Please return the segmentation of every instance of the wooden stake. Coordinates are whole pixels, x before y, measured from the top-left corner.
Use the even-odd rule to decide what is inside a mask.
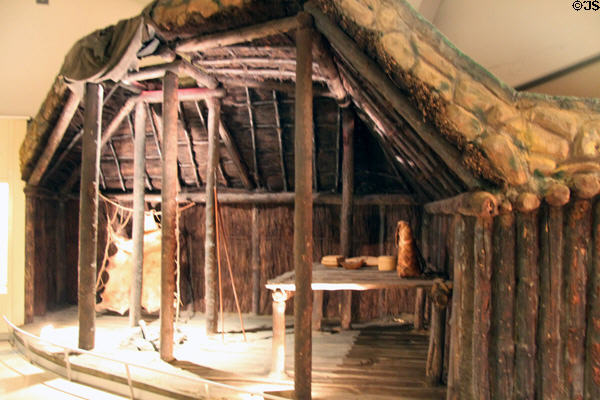
[[[206,180],[206,188],[205,227],[205,300],[206,332],[210,335],[217,333],[218,326],[216,302],[217,292],[216,268],[215,217],[215,200],[213,194],[214,188],[216,185],[216,172],[219,159],[218,144],[218,132],[221,106],[220,101],[214,99],[208,101],[209,114],[208,117],[208,137],[209,141]]]
[[[560,360],[561,346],[560,328],[563,276],[563,208],[549,205],[542,209],[540,225],[540,271],[538,337],[538,367],[536,373],[536,392],[541,399],[549,399],[558,398],[562,387],[561,380]]]
[[[600,203],[596,202],[593,208],[593,246],[592,261],[589,276],[589,281],[587,325],[586,346],[585,375],[585,399],[591,399],[600,398],[600,352],[597,350],[600,349]]]
[[[163,361],[171,361],[173,357],[173,336],[174,310],[175,274],[177,254],[177,171],[178,129],[178,76],[169,70],[165,75],[163,81],[163,142],[162,187],[161,191],[162,197],[162,215],[161,278],[160,340],[160,356]]]
[[[564,361],[563,370],[563,385],[567,398],[574,399],[582,399],[584,392],[584,377],[586,310],[586,290],[591,238],[591,204],[589,200],[577,199],[568,206],[565,224],[566,229],[565,233],[564,274],[564,301],[563,305],[564,327],[562,332]]]
[[[489,350],[491,315],[490,307],[491,303],[492,248],[492,217],[479,217],[475,223],[474,238],[474,303],[472,355],[473,359],[473,391],[476,398],[481,400],[490,399]]]
[[[87,83],[85,97],[84,131],[82,142],[81,178],[80,187],[79,246],[79,260],[78,267],[79,273],[78,290],[79,348],[89,350],[94,348],[95,342],[96,269],[97,259],[98,200],[99,180],[99,168],[100,146],[102,115],[102,104],[103,90],[99,84]]]
[[[425,306],[426,298],[423,288],[416,288],[415,300],[414,319],[413,325],[415,330],[420,330],[424,329],[425,310]]]
[[[514,371],[514,319],[515,285],[515,220],[513,212],[501,213],[495,220],[493,240],[493,250],[492,301],[491,335],[490,348],[490,387],[492,399],[513,399]]]
[[[133,195],[132,237],[133,245],[130,298],[129,319],[129,325],[133,327],[138,325],[141,315],[142,279],[143,275],[144,217],[145,206],[144,197],[145,159],[145,116],[144,103],[136,103],[135,112],[135,124],[134,129],[135,133],[134,144],[134,172]]]
[[[434,385],[441,384],[443,368],[444,340],[445,336],[446,310],[446,306],[442,307],[434,302],[432,302],[432,310],[429,342],[427,363],[426,370],[426,374],[430,383]]]
[[[294,140],[295,154],[295,190],[294,227],[294,260],[296,295],[294,306],[295,327],[294,354],[294,387],[296,399],[311,399],[312,333],[311,329],[312,307],[312,291],[311,287],[312,277],[313,233],[312,171],[313,105],[312,82],[312,37],[314,33],[312,26],[312,18],[307,14],[302,12],[297,15],[298,28],[296,32],[297,63],[296,68],[295,121],[295,136]]]
[[[538,311],[538,238],[537,211],[525,213],[518,212],[516,219],[516,283],[515,318],[515,382],[514,395],[518,398],[534,398],[535,367],[536,353],[536,331]]]

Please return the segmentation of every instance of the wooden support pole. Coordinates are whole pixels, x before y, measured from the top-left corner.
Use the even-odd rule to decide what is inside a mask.
[[[216,184],[216,172],[219,159],[218,144],[218,132],[220,116],[220,102],[214,99],[208,101],[209,114],[208,115],[208,156],[206,178],[205,239],[205,301],[206,331],[208,335],[216,334],[218,329],[217,308],[217,289],[216,268],[217,264],[216,253],[215,228],[215,204],[214,191]]]
[[[415,330],[420,330],[424,329],[425,310],[426,296],[423,288],[417,288],[415,294],[415,305],[413,321],[413,325]]]
[[[324,290],[313,290],[313,304],[312,325],[312,329],[316,331],[320,331],[322,326],[323,310],[323,300]]]
[[[138,323],[141,318],[141,305],[142,289],[144,237],[144,211],[145,207],[144,194],[145,164],[145,114],[144,103],[136,103],[134,129],[135,133],[134,144],[134,172],[133,195],[132,238],[133,246],[130,297],[129,320],[129,325],[133,327],[138,325]]]
[[[386,208],[383,204],[378,206],[379,222],[378,243],[378,247],[379,255],[386,255],[385,249],[386,217]],[[378,292],[378,314],[380,317],[385,316],[386,302],[386,290],[381,288]]]
[[[541,209],[540,233],[540,270],[538,336],[538,363],[536,373],[536,393],[540,399],[551,399],[558,398],[562,387],[561,381],[562,377],[560,367],[561,340],[560,329],[563,276],[563,210],[562,206],[549,205]]]
[[[480,217],[476,219],[474,234],[474,300],[472,356],[473,360],[472,366],[473,370],[473,391],[476,398],[481,400],[490,399],[489,350],[491,318],[491,287],[492,265],[492,217]]]
[[[56,284],[55,301],[57,305],[63,304],[66,299],[65,283],[67,274],[66,273],[66,247],[67,243],[66,234],[66,205],[64,199],[58,199],[58,206],[56,218],[56,234],[55,243],[56,255]]]
[[[535,388],[536,332],[538,312],[538,235],[537,210],[525,213],[518,212],[516,218],[516,286],[515,313],[515,371],[514,394],[515,398],[534,398]]]
[[[79,336],[78,347],[87,350],[93,349],[95,344],[96,267],[97,263],[98,205],[99,177],[100,149],[99,145],[101,136],[103,88],[98,84],[86,83],[85,100],[84,129],[82,143],[79,225],[78,303]]]
[[[430,383],[434,385],[442,384],[444,345],[445,337],[446,313],[446,305],[437,304],[435,301],[432,301],[432,308],[428,355],[426,369],[426,374]]]
[[[600,352],[596,349],[600,349],[600,202],[596,202],[593,208],[593,243],[591,268],[589,274],[588,310],[587,319],[586,350],[585,373],[585,398],[588,399],[600,398]]]
[[[515,292],[515,219],[512,211],[500,214],[495,220],[493,242],[493,260],[494,264],[492,278],[492,316],[490,350],[490,390],[492,399],[513,399],[514,371],[514,314]]]
[[[252,312],[255,314],[259,314],[260,310],[260,248],[259,225],[259,210],[255,205],[252,209],[251,245],[252,281]]]
[[[563,352],[564,356],[563,373],[563,388],[568,399],[582,399],[584,394],[584,377],[586,310],[586,290],[591,238],[591,202],[587,199],[575,199],[567,208],[565,225],[564,280],[564,301],[563,305],[564,325],[562,332]]]
[[[476,399],[473,390],[472,362],[473,358],[472,352],[473,334],[474,304],[474,256],[473,252],[474,248],[474,234],[475,218],[471,217],[463,217],[458,220],[455,241],[457,246],[455,259],[458,265],[455,269],[458,268],[461,277],[460,290],[460,304],[456,309],[460,314],[459,319],[460,321],[457,327],[459,343],[457,347],[458,357],[458,371],[459,393],[457,397],[462,400]]]
[[[312,79],[312,38],[314,34],[312,18],[307,13],[299,13],[297,17],[296,44],[297,54],[295,108],[295,136],[294,140],[295,154],[295,189],[294,226],[294,260],[296,295],[294,306],[295,327],[294,372],[294,387],[296,399],[311,399],[312,353],[312,333],[311,329],[312,309],[312,291],[311,287],[312,277],[313,233],[312,173],[313,106]]]
[[[171,361],[173,357],[173,340],[175,276],[177,253],[177,184],[178,180],[177,173],[178,128],[178,78],[176,74],[170,71],[165,73],[163,84],[164,99],[163,104],[163,144],[162,187],[161,191],[162,199],[162,227],[161,232],[162,236],[161,255],[161,297],[160,320],[160,356],[163,361]]]
[[[342,256],[347,257],[351,256],[352,236],[352,225],[354,193],[354,112],[348,107],[342,109],[342,135],[343,139],[342,158],[342,200],[340,218],[340,246]],[[351,315],[352,291],[343,291],[341,298],[341,329],[349,329],[351,322]]]
[[[25,221],[25,267],[24,276],[25,280],[24,307],[24,323],[32,323],[34,319],[35,271],[35,261],[36,239],[35,232],[36,210],[35,204],[36,200],[34,196],[26,191],[25,194],[26,198]]]
[[[286,324],[285,317],[286,301],[288,298],[288,292],[278,290],[272,292],[272,296],[273,300],[272,305],[272,312],[273,328],[271,364],[270,376],[277,378],[285,378],[285,336]]]

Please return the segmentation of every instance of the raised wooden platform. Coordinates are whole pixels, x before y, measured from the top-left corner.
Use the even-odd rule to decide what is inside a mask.
[[[433,286],[433,280],[427,279],[422,279],[400,278],[395,271],[378,271],[377,267],[365,267],[355,270],[348,270],[337,267],[327,267],[319,263],[313,264],[312,285],[312,290],[364,290],[386,288],[396,288],[400,287],[407,288],[424,288]],[[271,290],[295,291],[295,271],[289,271],[267,282],[266,287]]]

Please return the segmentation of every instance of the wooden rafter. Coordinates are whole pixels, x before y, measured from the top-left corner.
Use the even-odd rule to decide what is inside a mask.
[[[318,153],[317,144],[318,146],[317,139],[317,132],[316,113],[314,113],[313,116],[312,142],[313,149],[312,154],[312,171],[313,189],[315,192],[319,192],[318,180],[318,176],[317,157]]]
[[[364,80],[377,89],[397,113],[401,115],[421,138],[444,162],[469,189],[483,186],[483,182],[473,176],[472,172],[462,164],[459,151],[444,141],[435,130],[434,127],[423,121],[422,116],[399,91],[382,70],[378,64],[363,53],[353,40],[349,37],[313,4],[307,2],[304,7],[314,18],[317,29],[323,34],[338,53],[350,64],[355,68]]]
[[[148,103],[145,103],[145,109],[147,117],[150,121],[151,129],[153,138],[160,161],[161,159],[162,161],[162,154],[161,147],[160,143],[158,139],[158,131],[155,120],[154,119]]]
[[[125,193],[126,189],[126,188],[123,175],[122,174],[121,169],[120,162],[113,143],[112,139],[108,139],[108,145],[112,155],[117,171],[121,188]]]
[[[342,83],[331,53],[324,42],[322,35],[316,34],[313,43],[313,54],[316,62],[322,74],[326,80],[327,85],[334,97],[339,102],[347,102],[347,93]]]
[[[204,51],[208,49],[233,45],[239,43],[251,41],[255,39],[287,32],[296,28],[297,24],[295,17],[290,17],[271,21],[265,23],[229,31],[192,38],[179,43],[176,47],[176,52],[193,52]]]
[[[79,97],[71,91],[61,114],[52,131],[41,155],[38,159],[36,164],[28,180],[28,184],[34,186],[39,184],[55,152],[63,138],[66,131],[79,105],[80,101]]]
[[[195,157],[195,153],[193,148],[190,127],[186,118],[181,101],[178,104],[178,111],[184,132],[184,136],[186,141],[186,148],[194,170],[194,180],[197,188],[201,187],[201,179],[199,175],[198,166]]]
[[[283,129],[282,129],[277,96],[277,92],[274,90],[272,91],[274,112],[275,116],[276,130],[278,141],[279,151],[281,166],[282,178],[284,191],[288,191],[288,185],[284,153],[283,144]]]
[[[158,141],[164,146],[163,127],[163,123],[162,118],[154,109],[150,107],[150,111],[152,112],[152,120],[154,121],[157,131]],[[178,192],[179,192],[182,186],[183,182],[181,176],[181,163],[178,158],[177,164],[178,168],[177,181],[176,179]],[[163,161],[164,159],[164,155],[162,155]]]
[[[225,184],[226,187],[229,187],[229,181],[227,176],[226,176],[223,164],[223,160],[220,156],[219,158],[218,167],[218,171]],[[208,129],[206,121],[199,106],[198,102],[193,102],[196,107],[197,113],[204,129],[208,132]],[[208,143],[208,141],[204,142],[205,141],[199,142],[201,141],[194,141],[193,144]]]
[[[245,86],[246,98],[246,103],[248,111],[249,117],[249,121],[251,133],[251,140],[252,144],[253,156],[254,179],[258,188],[261,188],[261,185],[258,168],[257,152],[256,137],[256,133],[254,123],[254,119],[252,106],[249,88]]]

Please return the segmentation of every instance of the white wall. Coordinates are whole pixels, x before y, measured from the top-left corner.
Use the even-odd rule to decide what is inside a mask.
[[[23,192],[24,184],[21,180],[18,161],[18,151],[26,132],[26,119],[14,119],[0,118],[0,182],[7,182],[9,186],[9,218],[8,241],[8,294],[0,294],[0,315],[5,315],[13,322],[17,324],[24,324],[24,271],[25,227],[25,197]],[[4,322],[0,320],[0,335],[8,330]]]
[[[0,116],[35,116],[62,64],[65,55],[76,41],[95,30],[115,23],[122,19],[138,15],[149,0],[49,0],[49,5],[39,5],[33,0],[0,0],[0,53],[2,57],[0,64]]]

